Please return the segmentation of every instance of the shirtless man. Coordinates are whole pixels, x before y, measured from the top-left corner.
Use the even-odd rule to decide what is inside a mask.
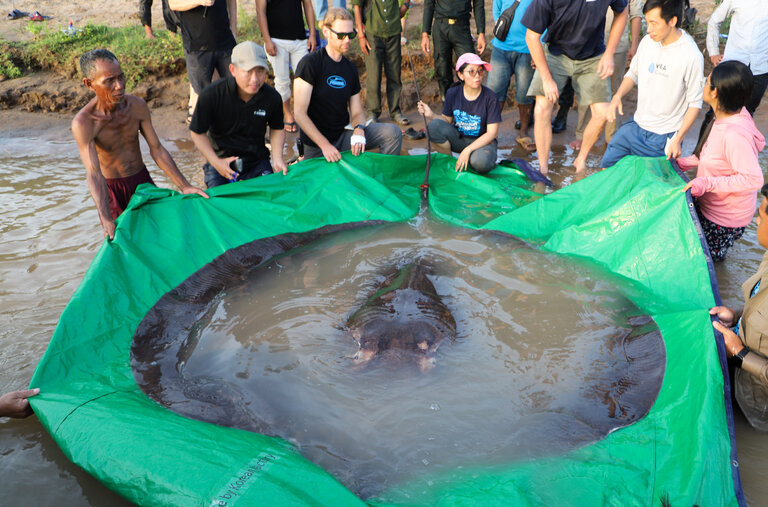
[[[149,108],[142,99],[125,93],[125,77],[115,55],[103,48],[86,52],[80,59],[84,85],[95,92],[95,97],[72,120],[72,130],[87,172],[87,181],[92,196],[95,202],[102,227],[109,239],[114,239],[115,220],[126,207],[137,186],[142,183],[154,184],[143,162],[140,149],[138,133],[143,135],[150,149],[150,154],[157,164],[179,188],[182,194],[197,194],[209,198],[202,190],[190,185],[178,169],[167,150],[163,147],[152,125]]]

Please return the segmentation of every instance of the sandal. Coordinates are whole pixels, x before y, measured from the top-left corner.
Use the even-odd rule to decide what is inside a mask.
[[[41,21],[52,18],[49,16],[43,15],[38,11],[34,11],[33,13],[29,15],[29,19],[32,21]]]
[[[290,133],[296,133],[298,130],[297,124],[294,120],[294,122],[284,122],[284,128],[285,132]]]
[[[19,10],[14,8],[9,14],[8,12],[7,19],[10,20],[14,20],[22,18],[29,16],[28,12],[19,11]]]
[[[534,141],[529,137],[519,137],[515,140],[520,146],[528,152],[532,152],[536,151],[536,146]]]
[[[424,131],[418,131],[413,128],[414,127],[409,127],[407,130],[403,131],[403,135],[408,138],[412,140],[416,140],[423,139],[426,135]]]

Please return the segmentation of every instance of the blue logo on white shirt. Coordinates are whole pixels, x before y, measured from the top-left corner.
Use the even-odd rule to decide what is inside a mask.
[[[649,73],[653,74],[655,71],[656,66],[655,65],[652,61],[649,65],[648,70]]]
[[[337,89],[341,89],[346,86],[346,82],[343,77],[336,75],[332,75],[327,78],[327,84],[331,87]]]

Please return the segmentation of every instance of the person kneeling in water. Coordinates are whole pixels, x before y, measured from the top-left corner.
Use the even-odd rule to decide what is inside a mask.
[[[498,100],[494,92],[482,84],[484,73],[491,70],[492,66],[473,53],[465,53],[457,59],[456,69],[460,82],[447,90],[441,118],[435,118],[431,109],[422,101],[418,101],[418,111],[431,121],[428,126],[430,137],[440,148],[460,153],[456,166],[456,171],[464,171],[470,169],[481,174],[489,173],[496,165],[497,147],[497,138],[501,116]]]

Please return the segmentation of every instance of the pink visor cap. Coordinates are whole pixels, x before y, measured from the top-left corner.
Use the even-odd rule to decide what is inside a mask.
[[[455,68],[457,72],[460,70],[463,65],[467,64],[478,65],[482,65],[488,73],[492,70],[492,65],[484,61],[477,55],[473,53],[463,53],[458,59]]]

